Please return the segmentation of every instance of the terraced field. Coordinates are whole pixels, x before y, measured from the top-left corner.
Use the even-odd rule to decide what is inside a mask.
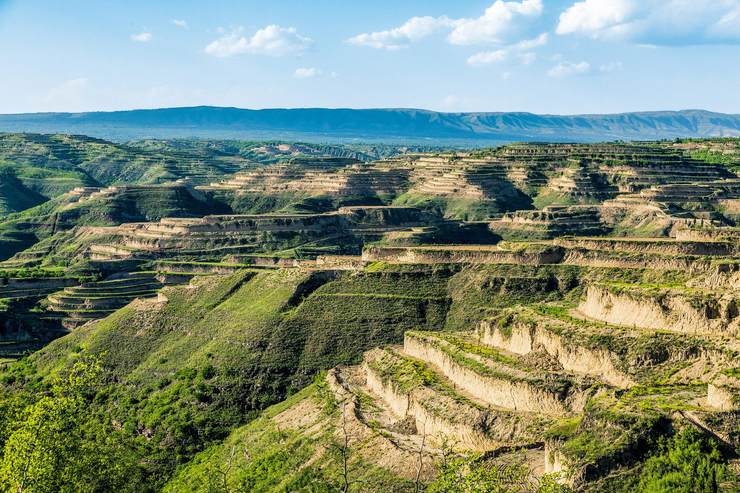
[[[88,321],[104,318],[124,306],[136,299],[156,297],[159,290],[168,282],[187,282],[190,276],[178,274],[174,280],[171,276],[159,276],[155,273],[133,273],[102,281],[84,283],[78,286],[70,286],[61,291],[49,295],[46,300],[49,311],[58,313],[62,315],[62,324],[67,328],[72,329]]]
[[[403,153],[377,146],[310,146],[301,144],[151,140],[122,145],[74,136],[3,136],[0,154],[27,167],[61,170],[84,181],[52,199],[19,172],[0,185],[0,199],[9,212],[0,222],[0,449],[0,472],[7,444],[29,427],[24,418],[58,403],[70,417],[62,427],[48,414],[50,442],[65,443],[58,431],[64,429],[80,457],[70,463],[89,474],[98,491],[414,491],[601,492],[738,491],[740,466],[740,184],[732,156],[734,140],[588,144],[513,144],[494,149]],[[23,190],[37,190],[25,204],[17,199]],[[60,475],[69,466],[46,461]]]

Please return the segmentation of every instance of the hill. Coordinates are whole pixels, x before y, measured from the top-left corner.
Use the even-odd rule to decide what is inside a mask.
[[[698,110],[642,112],[598,115],[541,115],[519,112],[444,113],[415,109],[338,109],[316,108],[251,110],[247,109],[202,106],[198,107],[81,113],[44,113],[0,115],[0,131],[84,133],[93,136],[118,140],[152,137],[167,138],[182,137],[276,139],[324,141],[350,139],[427,142],[431,139],[466,142],[549,141],[571,141],[640,140],[688,137],[740,136],[740,116]]]
[[[11,169],[7,168],[0,168],[0,216],[7,214],[24,210],[44,202],[46,198],[25,186],[23,182],[17,178]]]
[[[116,180],[129,159],[95,162],[95,155],[167,156],[185,178],[173,182],[81,186],[0,220],[0,259],[0,294],[0,491],[271,492],[440,492],[503,491],[514,493],[736,492],[740,469],[740,139],[726,138],[627,143],[517,143],[493,148],[421,153],[385,145],[332,145],[151,139],[120,144],[82,137],[13,134],[3,159],[13,162],[1,192],[18,206],[29,168]],[[249,162],[232,174],[213,168],[222,159]],[[74,153],[68,143],[85,141]],[[34,183],[51,186],[54,176]]]
[[[155,184],[185,178],[206,180],[239,170],[246,162],[244,158],[215,152],[182,152],[174,148],[162,150],[142,148],[136,146],[111,142],[82,135],[11,134],[0,134],[0,165],[13,168],[18,178],[29,187],[48,198],[58,195],[80,186],[94,186],[137,183],[144,184]]]

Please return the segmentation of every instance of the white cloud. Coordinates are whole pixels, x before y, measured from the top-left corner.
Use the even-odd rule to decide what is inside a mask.
[[[410,19],[401,26],[389,30],[360,34],[348,39],[347,42],[354,45],[371,47],[376,49],[397,50],[405,47],[412,42],[419,40],[434,34],[440,30],[451,26],[455,22],[446,17],[435,17],[425,16],[423,17],[414,17]]]
[[[502,62],[508,58],[508,51],[504,49],[499,50],[491,51],[477,53],[471,56],[467,59],[467,63],[472,66],[479,66],[486,65],[494,63]]]
[[[542,33],[537,37],[532,39],[520,41],[514,45],[517,49],[522,50],[529,50],[546,45],[549,39],[548,33]]]
[[[136,33],[131,35],[130,38],[132,41],[137,42],[145,43],[151,41],[152,37],[152,33],[148,32],[142,32],[140,33]]]
[[[302,67],[295,70],[294,77],[300,79],[306,79],[316,77],[322,75],[322,71],[318,69],[313,67],[309,68]]]
[[[222,58],[245,54],[255,54],[279,57],[294,54],[301,54],[312,44],[312,40],[299,34],[294,27],[282,27],[278,25],[270,25],[260,29],[250,37],[245,37],[240,29],[235,30],[208,44],[205,49],[205,53]]]
[[[556,31],[558,34],[589,33],[595,36],[608,34],[608,30],[619,30],[624,23],[634,12],[635,6],[632,0],[584,0],[574,4],[561,14]]]
[[[66,81],[58,86],[54,88],[49,92],[49,96],[51,97],[55,96],[60,97],[73,93],[77,94],[78,92],[86,89],[89,85],[89,79],[85,77],[81,77],[79,78],[71,79]]]
[[[457,108],[461,103],[463,99],[458,96],[453,94],[445,97],[442,102],[442,106],[447,109],[452,109]]]
[[[583,61],[578,63],[564,62],[559,63],[548,71],[548,76],[555,78],[561,78],[576,75],[583,75],[589,73],[591,70],[591,65],[587,62]]]
[[[459,45],[502,43],[504,38],[517,30],[519,18],[533,18],[539,16],[543,9],[542,0],[532,0],[510,1],[496,0],[479,18],[452,19],[446,16],[435,17],[429,16],[414,16],[399,27],[381,31],[359,34],[346,41],[351,44],[387,50],[398,50],[406,47],[413,42],[426,38],[441,31],[448,30],[448,43]]]
[[[611,39],[628,41],[649,45],[685,45],[730,42],[740,42],[740,0],[582,0],[573,4],[560,15],[556,32],[561,35],[578,34],[598,39]]]
[[[171,23],[176,26],[183,29],[189,29],[189,25],[186,20],[177,19],[173,19],[172,18]]]
[[[442,99],[442,101],[438,104],[436,109],[447,112],[453,112],[470,111],[480,107],[480,102],[467,95],[449,94]]]
[[[481,17],[474,19],[462,19],[456,22],[455,26],[448,39],[452,44],[461,45],[470,45],[484,43],[499,43],[505,35],[511,32],[516,26],[515,18],[520,17],[537,17],[543,12],[542,0],[522,0],[521,2],[496,0],[491,6],[487,8]]]
[[[514,53],[521,64],[528,65],[534,62],[536,58],[536,54],[529,51],[547,44],[548,40],[548,33],[543,33],[535,38],[521,41],[501,49],[476,53],[467,59],[467,63],[472,66],[479,66],[501,62],[510,58]]]

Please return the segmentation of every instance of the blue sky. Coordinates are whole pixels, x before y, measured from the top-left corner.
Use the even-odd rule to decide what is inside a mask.
[[[0,0],[0,113],[47,111],[85,111],[198,105],[202,104],[251,108],[284,107],[412,107],[448,111],[524,111],[566,114],[697,108],[740,114],[740,0],[459,0],[376,0],[369,2],[331,0],[233,1],[186,1]]]

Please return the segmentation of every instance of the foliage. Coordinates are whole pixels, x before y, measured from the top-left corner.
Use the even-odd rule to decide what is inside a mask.
[[[127,448],[127,439],[106,420],[90,414],[88,407],[95,395],[102,371],[99,359],[87,358],[77,362],[62,376],[55,378],[48,392],[24,410],[15,424],[5,444],[0,463],[0,488],[20,493],[98,491],[141,491],[146,489],[142,480],[142,472]]]
[[[508,462],[493,462],[489,460],[485,460],[479,455],[464,457],[457,457],[443,461],[437,477],[427,488],[427,493],[567,493],[571,489],[557,483],[555,476],[547,475],[538,481],[533,478],[531,471],[522,458],[516,457]]]
[[[695,429],[689,427],[682,430],[670,439],[661,439],[659,453],[647,459],[640,478],[640,491],[647,493],[716,493],[720,491],[730,491],[739,485],[740,479],[728,469],[718,449],[715,441],[707,438]]]

